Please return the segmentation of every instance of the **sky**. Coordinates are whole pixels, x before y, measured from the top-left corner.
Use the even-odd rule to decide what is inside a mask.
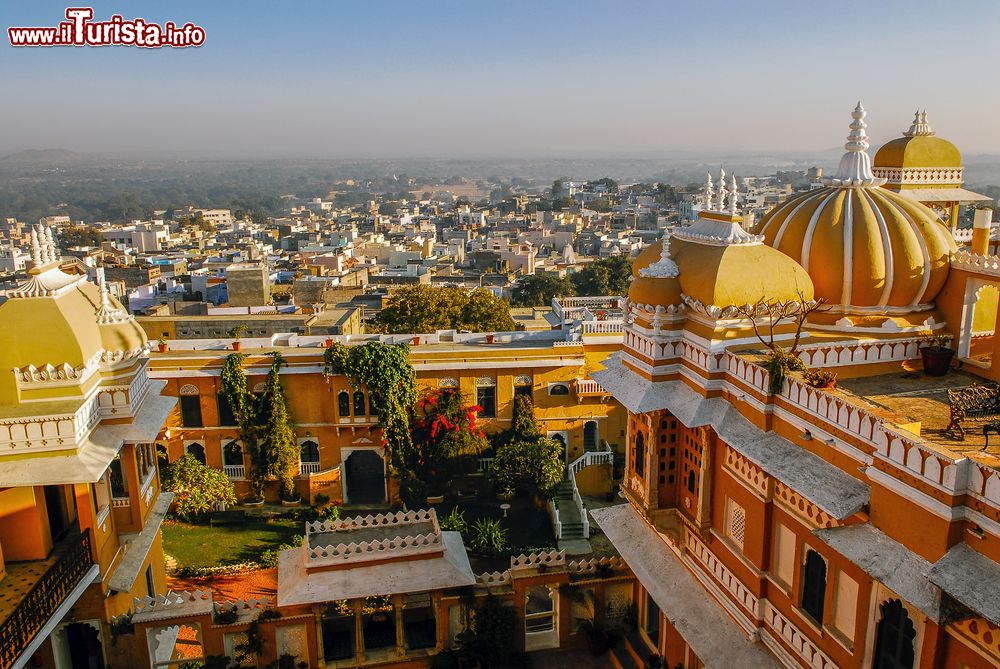
[[[995,76],[1000,54],[1000,2],[993,0],[839,2],[702,0],[696,1],[412,0],[187,2],[94,1],[95,21],[117,13],[154,22],[196,23],[207,31],[204,46],[186,49],[90,48],[11,48],[5,31],[8,26],[52,26],[64,19],[65,3],[0,0],[0,128],[0,151],[50,147],[90,152],[183,153],[226,156],[361,158],[398,157],[540,157],[639,156],[662,151],[809,152],[842,145],[853,106],[860,99],[868,111],[869,132],[875,146],[907,129],[916,108],[926,108],[935,131],[955,142],[965,154],[1000,153],[1000,125],[994,121],[1000,98]]]

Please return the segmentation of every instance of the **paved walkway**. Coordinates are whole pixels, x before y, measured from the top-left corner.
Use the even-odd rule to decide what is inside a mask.
[[[541,651],[531,653],[534,669],[617,669],[610,652],[595,656],[586,650],[580,649],[569,649],[567,650]]]

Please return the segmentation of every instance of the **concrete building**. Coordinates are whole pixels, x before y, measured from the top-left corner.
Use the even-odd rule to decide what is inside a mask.
[[[229,306],[238,307],[248,307],[265,305],[271,303],[270,278],[268,268],[262,264],[233,264],[225,267],[225,272]]]

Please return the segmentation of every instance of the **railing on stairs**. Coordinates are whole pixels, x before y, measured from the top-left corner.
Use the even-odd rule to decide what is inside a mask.
[[[604,464],[613,465],[614,453],[609,450],[587,451],[567,466],[567,474],[572,488],[572,498],[579,511],[583,528],[583,538],[589,538],[589,518],[576,482],[576,474],[587,466]]]
[[[562,538],[562,525],[559,514],[558,507],[554,499],[549,499],[547,503],[550,519],[552,524],[553,534],[557,540]]]

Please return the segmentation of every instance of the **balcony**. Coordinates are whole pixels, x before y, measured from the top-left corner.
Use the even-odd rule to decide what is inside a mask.
[[[310,474],[320,473],[320,462],[300,462],[300,476],[306,476]]]
[[[601,386],[598,382],[591,379],[576,379],[576,390],[578,397],[598,397],[611,395],[608,391]]]
[[[44,638],[38,638],[43,629],[57,614],[61,617],[79,597],[90,581],[87,574],[96,575],[97,568],[92,559],[89,531],[68,538],[57,544],[51,556],[45,560],[8,564],[8,576],[0,584],[0,669],[9,669],[25,652],[33,652]]]
[[[245,479],[245,465],[224,465],[223,470],[228,479],[234,481]]]

